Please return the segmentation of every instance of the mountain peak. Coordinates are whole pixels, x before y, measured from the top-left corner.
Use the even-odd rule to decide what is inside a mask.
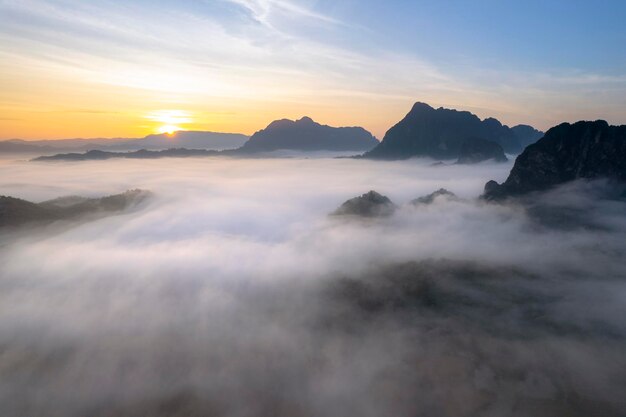
[[[428,104],[423,102],[421,102],[417,101],[412,107],[411,112],[429,110],[433,110],[435,109]]]
[[[503,126],[501,122],[498,120],[492,117],[489,117],[485,119],[484,118],[483,123],[484,125],[494,128],[500,128]]]
[[[284,127],[288,127],[294,124],[295,122],[291,120],[287,119],[280,119],[278,120],[272,121],[266,128],[266,129],[279,128]]]
[[[313,119],[307,116],[305,116],[295,122],[299,123],[303,123],[312,124],[316,123]]]

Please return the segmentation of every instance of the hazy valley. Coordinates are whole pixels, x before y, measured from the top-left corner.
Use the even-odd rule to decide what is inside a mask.
[[[585,415],[595,409],[617,417],[624,406],[622,394],[626,329],[623,322],[624,266],[625,200],[597,197],[598,190],[612,187],[605,181],[571,183],[533,200],[538,209],[516,202],[497,204],[478,200],[488,179],[505,180],[513,162],[434,166],[429,158],[396,162],[325,158],[249,159],[205,158],[97,161],[64,164],[5,159],[0,164],[2,191],[36,203],[65,195],[97,197],[136,188],[151,190],[152,196],[135,209],[83,222],[61,221],[34,229],[0,230],[0,261],[2,265],[1,402],[8,415],[97,416],[147,414],[161,416],[245,415],[396,415],[409,413],[447,415]],[[390,216],[369,218],[328,216],[344,201],[370,189],[379,190],[398,206]],[[562,205],[572,212],[572,224],[553,223],[549,214]],[[409,202],[444,187],[459,197],[436,196],[413,205]]]

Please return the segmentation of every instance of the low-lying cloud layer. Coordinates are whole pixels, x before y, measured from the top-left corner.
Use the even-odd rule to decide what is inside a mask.
[[[207,158],[148,161],[111,161],[58,164],[0,161],[0,193],[37,201],[68,194],[99,196],[136,188],[153,190],[155,197],[145,206],[120,215],[72,226],[57,224],[36,233],[2,234],[0,244],[0,407],[2,416],[207,416],[399,416],[620,416],[626,409],[623,393],[626,386],[626,310],[624,201],[598,201],[592,192],[608,184],[573,184],[546,195],[530,211],[519,205],[490,205],[475,200],[487,179],[504,180],[511,164],[430,167],[426,161],[383,162],[320,159],[236,160]],[[374,188],[400,205],[444,186],[465,199],[415,207],[406,204],[390,218],[364,221],[345,220],[326,216],[345,200]],[[561,220],[565,204],[570,222]]]

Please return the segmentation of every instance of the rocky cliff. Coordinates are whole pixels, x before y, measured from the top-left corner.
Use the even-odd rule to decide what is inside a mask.
[[[582,121],[572,124],[564,123],[548,130],[543,138],[526,148],[522,154],[518,156],[507,180],[501,184],[491,180],[486,184],[484,197],[488,199],[500,199],[548,189],[557,185],[578,179],[608,178],[622,181],[626,180],[626,125],[618,126],[610,126],[605,120],[592,121]]]

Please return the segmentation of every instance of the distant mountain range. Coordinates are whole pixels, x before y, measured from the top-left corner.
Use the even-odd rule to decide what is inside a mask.
[[[239,148],[248,140],[248,136],[240,134],[223,133],[196,131],[179,131],[172,134],[156,134],[137,139],[121,138],[105,139],[101,138],[91,139],[72,139],[29,141],[17,139],[0,141],[0,152],[25,153],[48,153],[62,151],[87,151],[92,150],[115,151],[134,151],[142,149],[153,150],[161,150],[175,148],[222,150]]]
[[[317,123],[307,116],[295,121],[285,119],[275,121],[249,138],[244,135],[238,134],[207,132],[181,131],[172,134],[150,135],[140,139],[72,139],[37,141],[12,140],[0,141],[0,152],[48,154],[61,151],[71,151],[71,154],[61,154],[51,158],[37,158],[38,160],[55,159],[61,160],[66,159],[78,160],[95,159],[106,159],[115,157],[140,158],[175,156],[203,156],[201,150],[220,151],[229,151],[228,155],[243,155],[264,153],[285,150],[290,151],[309,152],[313,151],[362,152],[369,150],[379,144],[378,140],[369,132],[360,127],[333,127]],[[139,153],[140,150],[157,151],[165,151],[161,153]],[[101,151],[110,153],[95,153],[89,151]],[[81,158],[78,152],[85,152]],[[131,153],[122,155],[126,150]]]
[[[504,159],[498,149],[511,154],[520,153],[525,147],[543,137],[543,132],[526,125],[520,125],[510,128],[492,117],[482,120],[470,112],[441,108],[435,109],[427,104],[417,102],[404,119],[388,130],[381,143],[371,133],[361,127],[335,127],[319,124],[307,116],[295,121],[286,119],[274,121],[248,138],[244,135],[209,132],[182,131],[172,134],[150,135],[140,139],[76,139],[36,141],[9,140],[0,142],[0,152],[18,152],[48,154],[60,151],[87,151],[96,150],[110,152],[138,151],[142,149],[154,151],[171,150],[160,154],[137,154],[117,157],[151,157],[182,156],[181,147],[190,150],[229,150],[228,155],[259,154],[285,150],[302,152],[323,151],[346,152],[365,152],[362,157],[370,159],[405,159],[418,156],[446,159],[460,158],[466,162],[476,162],[480,159]],[[90,154],[83,158],[73,155],[71,159],[103,159],[104,154]],[[469,159],[462,157],[469,152],[474,155]]]
[[[405,159],[413,157],[429,157],[437,159],[453,159],[459,157],[463,144],[474,139],[480,139],[494,142],[502,147],[506,153],[518,154],[527,146],[542,137],[543,133],[527,125],[520,125],[510,128],[492,117],[482,120],[470,112],[441,108],[436,109],[424,103],[418,102],[402,120],[387,131],[381,143],[376,147],[363,155],[364,158],[375,159]]]
[[[360,127],[332,127],[314,122],[310,117],[304,117],[295,121],[285,119],[274,121],[265,128],[255,133],[238,151],[242,153],[270,152],[280,150],[315,151],[349,151],[360,152],[370,150],[379,144],[378,140],[368,131]]]
[[[127,152],[96,149],[85,152],[60,153],[49,156],[41,156],[34,159],[38,161],[69,160],[75,161],[120,158],[145,159],[151,158],[223,155],[225,156],[251,156],[286,150],[304,152],[324,151],[339,152],[360,152],[371,149],[379,143],[368,131],[359,127],[331,127],[317,123],[307,117],[295,121],[287,120],[280,120],[272,122],[268,127],[256,133],[238,148],[221,150],[205,149],[208,142],[201,132],[179,132],[174,139],[163,135],[152,135],[140,140],[135,140],[131,143],[123,143],[122,146],[135,147],[143,144],[156,146],[165,145],[171,145],[168,149],[157,150],[143,149]],[[171,146],[177,143],[187,146],[176,148]],[[227,143],[234,143],[236,139],[229,138]]]

